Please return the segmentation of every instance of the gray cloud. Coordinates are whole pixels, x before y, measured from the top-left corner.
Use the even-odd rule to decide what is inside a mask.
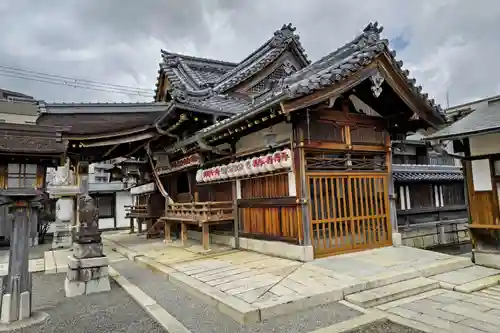
[[[3,0],[0,5],[0,66],[9,66],[49,73],[137,87],[154,89],[161,47],[176,52],[234,61],[240,60],[270,37],[283,23],[293,22],[310,57],[314,60],[344,43],[356,34],[370,21],[377,20],[385,27],[384,35],[390,39],[400,36],[408,43],[397,55],[429,94],[444,104],[447,91],[452,104],[497,93],[500,89],[500,69],[496,64],[500,49],[497,34],[500,23],[500,4],[493,0],[473,2],[465,0],[386,0],[359,2],[344,0],[260,0],[244,1],[222,0],[84,0]],[[135,100],[140,97],[84,90],[4,77],[0,72],[0,87],[24,92],[46,100],[84,101],[95,100],[108,101]]]

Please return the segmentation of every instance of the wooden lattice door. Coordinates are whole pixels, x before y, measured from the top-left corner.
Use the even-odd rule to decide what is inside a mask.
[[[385,246],[392,244],[391,233],[391,226],[388,199],[388,180],[387,173],[379,172],[368,173],[356,172],[334,173],[316,172],[308,174],[309,191],[310,199],[309,211],[311,227],[311,235],[315,256],[319,257]]]

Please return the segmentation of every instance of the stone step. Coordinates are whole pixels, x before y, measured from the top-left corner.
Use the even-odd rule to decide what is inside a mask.
[[[496,286],[484,289],[476,293],[476,294],[480,296],[492,298],[498,300],[500,300],[500,285],[498,285]]]
[[[365,308],[369,308],[404,298],[412,296],[439,288],[439,282],[429,279],[421,277],[416,278],[368,290],[358,293],[349,295],[345,297],[346,300],[354,304]]]

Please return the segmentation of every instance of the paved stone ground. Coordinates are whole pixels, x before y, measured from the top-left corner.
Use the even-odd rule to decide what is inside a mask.
[[[158,240],[145,240],[141,236],[122,234],[105,235],[104,238],[113,242],[110,246],[117,250],[144,256],[183,273],[186,277],[195,279],[208,289],[212,288],[229,296],[237,298],[267,313],[268,309],[307,298],[338,292],[339,295],[330,297],[333,301],[343,299],[342,291],[349,288],[367,289],[364,285],[377,280],[395,279],[409,273],[419,275],[421,271],[447,268],[433,274],[473,265],[468,259],[429,251],[405,247],[394,248],[390,247],[326,258],[307,263],[284,259],[246,251],[232,251],[221,248],[207,256],[182,248],[167,245]]]
[[[116,283],[112,282],[112,288],[110,292],[78,297],[69,299],[65,297],[64,288],[65,274],[46,275],[42,273],[33,275],[33,307],[35,311],[42,311],[49,314],[49,319],[41,324],[13,331],[15,333],[102,333],[168,333],[146,314]]]
[[[488,297],[478,295],[478,293],[468,294],[439,289],[416,296],[406,298],[380,306],[377,308],[400,317],[433,327],[441,332],[468,333],[472,333],[489,332],[496,333],[500,332],[498,324],[500,320],[500,300]]]
[[[152,298],[193,333],[234,333],[279,332],[304,333],[340,322],[360,315],[362,313],[338,303],[334,303],[299,312],[285,316],[271,318],[263,322],[248,324],[244,326],[238,323],[229,317],[221,313],[216,309],[206,304],[198,298],[189,294],[171,283],[162,273],[154,272],[131,261],[122,261],[112,264],[113,268],[129,281],[138,287]]]

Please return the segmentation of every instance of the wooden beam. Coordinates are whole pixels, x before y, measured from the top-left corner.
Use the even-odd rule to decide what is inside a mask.
[[[347,91],[353,88],[376,72],[376,63],[372,63],[365,68],[359,71],[348,78],[340,81],[327,88],[321,90],[305,96],[288,101],[283,102],[280,104],[284,113],[288,113],[314,105],[330,99],[330,98],[338,96]]]

